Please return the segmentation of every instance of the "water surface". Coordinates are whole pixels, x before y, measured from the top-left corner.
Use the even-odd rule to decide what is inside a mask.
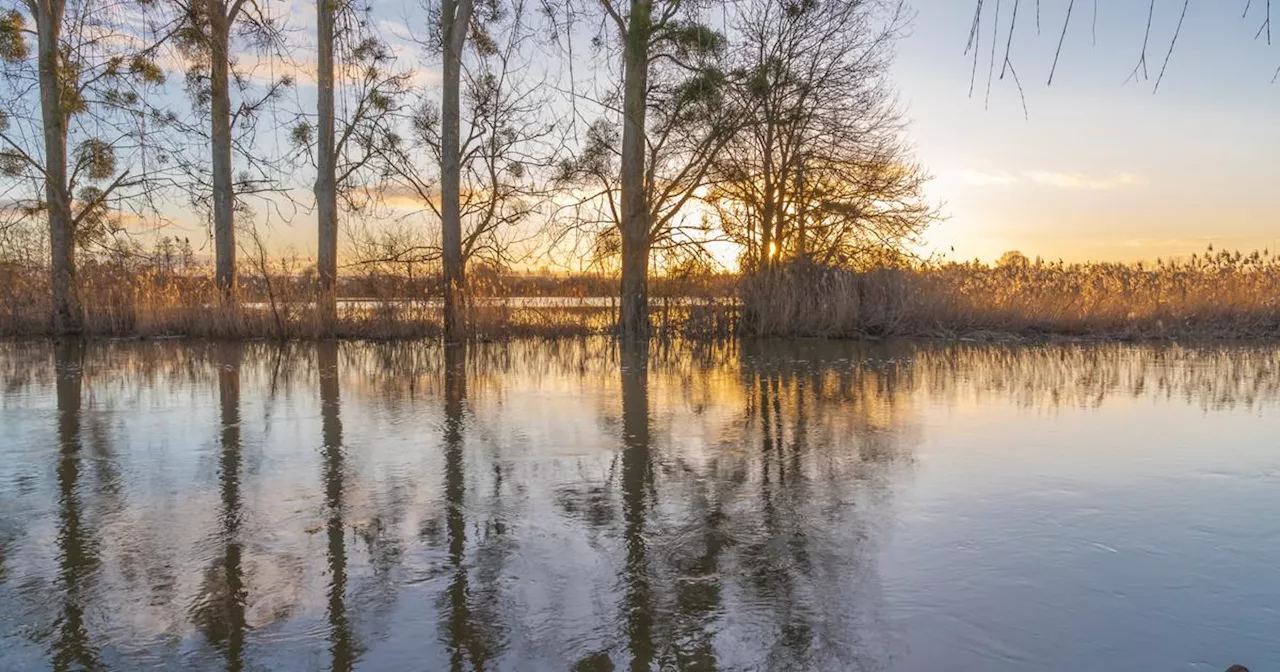
[[[0,342],[0,670],[84,669],[337,670],[1220,670],[1237,661],[1259,670],[1280,668],[1280,579],[1274,567],[1280,555],[1280,350],[1245,346],[1038,345],[785,342],[624,346],[602,339],[444,349],[432,344],[120,342],[99,344]]]

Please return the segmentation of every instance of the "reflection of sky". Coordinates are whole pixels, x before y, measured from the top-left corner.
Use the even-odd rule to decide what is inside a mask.
[[[916,447],[917,469],[910,493],[897,500],[896,512],[904,522],[882,564],[887,593],[928,597],[895,603],[891,611],[905,629],[937,635],[916,640],[898,669],[1070,670],[1075,669],[1220,670],[1239,662],[1255,669],[1280,662],[1274,638],[1252,625],[1271,621],[1280,585],[1269,577],[1280,528],[1272,514],[1280,464],[1272,438],[1280,427],[1274,408],[1256,418],[1242,413],[1188,412],[1188,406],[1114,397],[1098,408],[1065,407],[1053,412],[1009,414],[1003,405],[959,413],[941,406],[926,409],[927,439]]]
[[[1102,345],[1012,346],[749,342],[728,347],[654,346],[646,385],[624,387],[613,344],[601,340],[480,347],[469,364],[461,445],[450,446],[438,347],[419,344],[342,344],[337,351],[339,404],[320,404],[314,345],[245,346],[240,377],[240,522],[249,663],[316,670],[328,664],[334,529],[341,544],[347,580],[342,602],[361,666],[445,668],[456,619],[470,623],[496,667],[560,670],[603,649],[625,664],[632,586],[647,581],[655,647],[668,651],[710,644],[724,669],[1169,669],[1204,660],[1210,669],[1280,662],[1272,637],[1275,486],[1280,462],[1271,446],[1280,394],[1280,357],[1274,349]],[[86,634],[109,668],[219,661],[192,614],[218,588],[227,541],[217,365],[206,345],[110,343],[87,350],[77,477],[70,502],[63,497],[49,351],[43,343],[0,347],[0,604],[0,669],[43,669],[62,605],[76,597],[86,609]],[[97,560],[71,592],[59,567],[68,517],[78,514],[82,547]],[[652,476],[637,483],[621,434],[644,425]],[[340,464],[329,464],[321,429],[325,409],[337,408],[344,438]],[[342,511],[326,507],[332,477],[341,485]],[[793,655],[837,664],[787,667]],[[638,533],[626,512],[645,501]],[[644,563],[630,565],[634,543],[643,543]],[[463,493],[450,501],[452,468]],[[452,554],[460,530],[462,573]]]

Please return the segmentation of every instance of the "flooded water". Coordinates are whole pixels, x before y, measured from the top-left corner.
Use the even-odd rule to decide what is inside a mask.
[[[431,344],[212,344],[172,341],[97,344],[2,343],[0,356],[0,670],[86,669],[299,670],[1167,670],[1280,669],[1280,445],[1280,349],[1225,346],[878,344],[803,342],[629,346],[591,340],[443,349]]]

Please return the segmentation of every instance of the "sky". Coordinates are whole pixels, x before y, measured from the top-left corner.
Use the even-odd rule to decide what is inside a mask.
[[[1262,21],[1261,2],[1253,2],[1252,16],[1241,19],[1246,0],[1191,0],[1180,37],[1158,92],[1154,83],[1183,5],[1182,0],[1157,0],[1148,55],[1150,81],[1125,83],[1141,52],[1149,3],[1145,0],[1097,0],[1096,44],[1092,1],[1077,0],[1052,86],[1047,82],[1069,0],[1041,0],[1041,35],[1036,34],[1034,1],[1022,0],[1010,58],[1024,87],[1026,112],[1012,78],[998,81],[1013,0],[1003,0],[995,76],[988,99],[985,90],[996,0],[986,0],[979,66],[972,96],[969,91],[973,62],[965,53],[975,0],[913,0],[916,17],[913,33],[900,43],[894,75],[918,158],[936,176],[928,190],[948,218],[928,233],[928,249],[954,259],[993,259],[1007,249],[1050,259],[1136,261],[1202,252],[1211,242],[1216,248],[1280,250],[1280,82],[1272,83],[1280,64],[1280,46],[1253,39]]]
[[[1153,89],[1184,0],[1156,0],[1148,56],[1150,79],[1126,82],[1138,61],[1147,20],[1148,0],[1076,0],[1052,86],[1047,81],[1070,0],[1039,0],[1041,33],[1036,32],[1036,0],[1020,0],[1018,24],[1009,55],[1024,88],[999,77],[1014,0],[1000,0],[998,47],[989,96],[986,83],[998,0],[986,0],[977,70],[965,51],[976,0],[909,0],[915,19],[911,33],[899,42],[893,76],[917,158],[934,176],[927,193],[946,218],[929,231],[922,251],[926,256],[991,261],[1009,249],[1053,260],[1150,261],[1218,248],[1280,250],[1280,80],[1280,47],[1255,38],[1266,3],[1254,1],[1251,16],[1241,18],[1247,0],[1190,0],[1180,37],[1158,92]],[[270,244],[308,256],[314,251],[314,214],[305,203],[290,222],[271,226]],[[407,26],[422,22],[420,3],[410,0],[374,3],[378,26],[393,43],[407,41]],[[309,2],[288,2],[289,24],[303,36],[314,30],[314,12]],[[310,102],[315,88],[304,76],[295,95]],[[302,187],[295,196],[309,202],[309,191]],[[193,233],[204,227],[186,221]]]

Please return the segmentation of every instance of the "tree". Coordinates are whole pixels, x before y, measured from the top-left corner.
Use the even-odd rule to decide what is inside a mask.
[[[380,145],[381,166],[394,191],[404,194],[420,206],[417,211],[441,222],[440,246],[427,243],[405,247],[391,254],[375,254],[365,262],[406,261],[406,254],[444,262],[445,338],[454,343],[466,334],[467,268],[477,260],[501,267],[515,260],[518,228],[549,195],[539,178],[552,160],[555,124],[547,120],[550,100],[541,92],[541,82],[528,78],[529,60],[523,49],[529,38],[523,0],[506,5],[487,3],[473,16],[470,43],[459,66],[460,87],[457,138],[449,138],[445,109],[449,93],[439,102],[429,91],[421,91],[401,130],[408,136],[393,135]],[[456,140],[457,156],[452,158],[448,147]],[[385,232],[384,241],[389,242],[396,232]],[[451,173],[456,171],[457,185],[451,185]]]
[[[895,40],[902,34],[906,20],[901,2],[890,0],[754,0],[737,22],[742,41],[737,50],[736,108],[742,110],[743,128],[718,156],[716,177],[709,198],[725,233],[744,248],[744,268],[766,272],[781,259],[804,259],[826,264],[851,265],[884,261],[884,252],[902,252],[936,216],[922,195],[927,175],[913,159],[903,137],[903,123],[887,83]]]
[[[314,143],[317,173],[313,189],[316,198],[318,247],[317,272],[320,282],[319,311],[322,324],[329,330],[336,319],[336,287],[338,267],[339,197],[348,211],[360,210],[368,200],[363,192],[370,176],[361,175],[370,165],[387,133],[386,129],[397,97],[404,93],[407,85],[407,75],[395,72],[390,67],[393,57],[389,48],[370,31],[367,20],[368,7],[358,8],[346,0],[318,0],[317,5],[317,124],[314,135],[308,121],[296,126],[293,132],[294,141],[310,151]],[[341,99],[348,114],[338,119],[335,109],[335,99]],[[335,71],[339,65],[341,78],[335,82]]]
[[[1030,264],[1030,260],[1022,253],[1016,250],[1011,250],[1003,253],[996,262],[996,266],[1000,268],[1025,268]]]
[[[11,183],[7,193],[19,195],[8,208],[22,220],[43,217],[48,225],[53,328],[56,333],[78,333],[83,327],[83,310],[78,296],[76,247],[101,242],[120,229],[119,216],[110,209],[111,200],[126,191],[143,192],[147,184],[140,174],[119,168],[119,158],[137,158],[148,149],[139,130],[130,124],[138,120],[140,89],[163,80],[163,75],[152,59],[156,45],[125,24],[122,5],[88,0],[25,0],[6,10],[0,10],[0,58],[7,64],[2,75],[7,91],[0,106],[0,178]],[[34,60],[26,39],[35,36]]]
[[[236,236],[235,217],[240,193],[257,191],[268,181],[256,152],[244,150],[242,140],[235,134],[237,122],[242,120],[250,130],[252,121],[268,103],[293,84],[293,78],[287,74],[269,82],[266,93],[256,101],[242,100],[233,114],[231,90],[233,82],[243,92],[249,88],[249,78],[234,70],[233,44],[236,37],[242,37],[265,49],[277,48],[281,40],[280,27],[266,11],[268,0],[173,0],[180,24],[178,43],[191,63],[186,81],[199,109],[208,111],[207,132],[199,135],[208,138],[211,180],[212,217],[215,243],[215,279],[224,301],[234,303],[237,289]],[[257,176],[248,171],[238,179],[234,173],[233,150],[256,169]],[[196,181],[203,181],[202,167],[196,166]]]
[[[465,336],[465,283],[462,253],[460,185],[461,181],[460,113],[461,107],[460,94],[463,51],[472,20],[473,0],[441,0],[440,30],[441,48],[443,56],[440,151],[441,197],[441,236],[444,277],[444,333],[447,342],[460,342]]]
[[[728,77],[719,64],[726,50],[726,37],[698,22],[695,4],[669,0],[634,0],[624,9],[613,0],[599,0],[622,44],[621,127],[604,118],[589,125],[577,156],[562,164],[559,178],[566,183],[592,186],[593,191],[583,202],[597,202],[595,209],[605,217],[585,220],[576,217],[573,226],[603,222],[612,224],[612,231],[601,238],[604,253],[619,255],[621,271],[619,332],[627,338],[648,333],[648,281],[650,258],[655,245],[681,246],[697,239],[683,236],[685,207],[704,186],[713,157],[735,132],[735,116],[725,104],[724,93]],[[616,109],[616,102],[605,101],[605,108]]]
[[[334,0],[317,0],[317,108],[318,126],[317,149],[317,177],[314,185],[317,213],[317,273],[320,282],[319,311],[322,324],[330,329],[336,319],[336,288],[338,233],[336,179],[336,160],[334,88],[334,27],[336,16]]]

